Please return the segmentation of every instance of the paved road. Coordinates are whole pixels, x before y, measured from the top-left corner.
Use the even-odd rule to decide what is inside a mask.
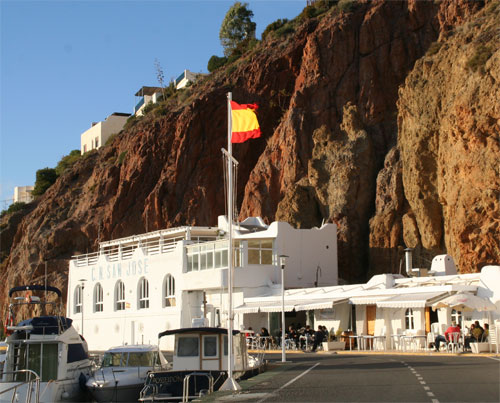
[[[241,383],[244,389],[240,394],[234,395],[215,394],[207,400],[226,401],[269,402],[456,402],[500,402],[500,360],[496,358],[448,356],[431,355],[427,356],[383,355],[349,355],[305,354],[303,355],[290,355],[291,363],[271,365],[271,370]],[[271,364],[282,359],[277,355],[270,355]]]

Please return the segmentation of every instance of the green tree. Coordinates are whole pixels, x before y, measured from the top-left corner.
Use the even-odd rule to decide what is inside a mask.
[[[229,56],[237,47],[239,43],[246,39],[251,39],[255,38],[256,24],[251,19],[254,15],[252,11],[248,9],[248,3],[235,2],[230,8],[226,14],[220,29],[219,36],[222,45],[224,49],[224,55]]]
[[[55,169],[46,167],[48,168],[41,169],[36,172],[36,180],[32,194],[34,196],[39,196],[43,195],[48,188],[56,181],[58,176]]]

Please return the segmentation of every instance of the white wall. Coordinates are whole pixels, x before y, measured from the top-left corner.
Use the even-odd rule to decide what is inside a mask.
[[[285,288],[302,288],[313,287],[315,284],[317,268],[320,267],[321,274],[318,278],[318,286],[334,285],[338,285],[337,244],[337,229],[335,224],[327,224],[320,229],[295,229],[288,224],[283,222],[273,222],[269,228],[269,232],[276,231],[279,236],[276,247],[278,255],[288,255],[289,257],[286,262],[285,277]]]
[[[33,199],[32,192],[34,188],[34,186],[20,186],[14,188],[14,203],[17,202],[23,202],[28,203],[32,201]]]
[[[81,136],[81,154],[103,146],[112,135],[120,132],[123,128],[129,116],[109,115],[105,121],[99,122],[86,131]],[[97,142],[97,148],[96,145],[96,140]],[[86,152],[85,150],[86,145]]]

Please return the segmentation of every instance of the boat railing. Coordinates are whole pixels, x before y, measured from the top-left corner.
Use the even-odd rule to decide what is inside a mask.
[[[26,403],[31,403],[32,400],[33,386],[35,386],[35,403],[39,403],[40,385],[40,378],[36,372],[26,369],[21,370],[11,371],[4,371],[3,374],[11,374],[12,379],[21,374],[28,374],[30,378],[26,381],[22,381],[17,383],[13,386],[3,390],[0,393],[0,395],[3,395],[11,391],[12,391],[12,402],[17,401],[15,398],[18,389],[24,385],[27,385],[26,399]],[[34,376],[34,379],[31,377]],[[1,400],[5,399],[0,399]]]
[[[183,382],[183,393],[182,402],[188,402],[190,397],[189,394],[189,388],[190,380],[192,376],[198,377],[199,376],[205,376],[208,380],[208,393],[213,393],[214,385],[214,380],[213,376],[209,373],[199,372],[194,372],[185,376]]]

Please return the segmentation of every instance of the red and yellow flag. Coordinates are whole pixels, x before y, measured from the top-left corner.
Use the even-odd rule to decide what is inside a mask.
[[[231,100],[232,133],[231,138],[231,143],[242,143],[252,138],[258,138],[261,136],[261,132],[255,111],[259,106],[256,104],[239,104]]]

